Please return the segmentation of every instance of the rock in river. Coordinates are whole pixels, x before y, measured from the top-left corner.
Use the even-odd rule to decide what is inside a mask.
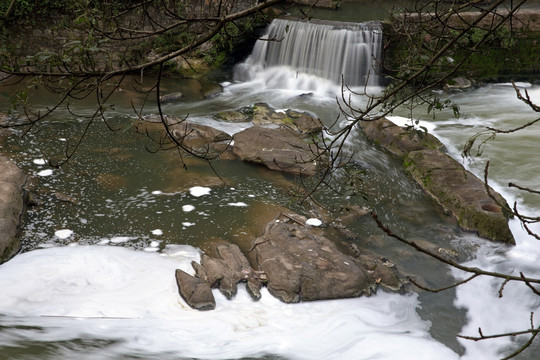
[[[199,278],[191,275],[177,268],[176,273],[176,279],[180,295],[192,308],[199,310],[211,310],[215,309],[216,303],[210,287],[206,282]]]
[[[292,221],[285,216],[267,225],[262,236],[254,241],[250,255],[255,268],[265,273],[269,292],[283,302],[290,303],[305,301],[353,297],[371,294],[374,288],[374,282],[363,267],[357,264],[353,258],[341,252],[334,243],[325,237],[321,231],[314,231],[311,227],[303,225],[301,221],[296,220]]]
[[[233,153],[241,159],[245,161],[261,164],[272,170],[282,171],[298,175],[314,175],[319,168],[322,161],[317,146],[310,143],[291,130],[285,127],[281,127],[276,129],[257,126],[253,126],[233,136],[234,142]]]

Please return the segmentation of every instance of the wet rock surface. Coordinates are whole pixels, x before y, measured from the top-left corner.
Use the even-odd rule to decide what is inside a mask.
[[[277,129],[271,129],[258,126],[254,126],[234,135],[234,140],[233,153],[242,160],[263,165],[272,170],[281,171],[299,175],[314,175],[320,166],[320,161],[317,147],[308,143],[291,130],[281,127]]]
[[[491,188],[486,188],[485,183],[470,172],[466,170],[456,161],[448,155],[435,150],[425,150],[410,152],[405,159],[406,169],[421,187],[441,205],[445,211],[457,219],[459,224],[463,229],[477,232],[481,237],[500,242],[516,244],[508,225],[507,217],[503,212],[503,207],[508,208],[505,199]]]
[[[414,129],[406,129],[396,125],[392,122],[384,118],[374,121],[360,122],[363,131],[370,140],[376,144],[384,148],[395,156],[402,157],[411,151],[426,149],[436,149],[444,151],[444,146],[437,138],[430,134],[420,130]]]
[[[447,213],[455,218],[461,228],[475,232],[481,237],[500,242],[516,244],[508,225],[508,216],[503,210],[508,207],[503,197],[491,188],[487,188],[484,182],[468,171],[459,163],[444,152],[444,146],[432,135],[413,129],[409,131],[394,124],[386,119],[379,120],[362,124],[365,135],[372,141],[396,156],[403,158],[405,170]]]
[[[373,290],[373,280],[362,267],[357,264],[353,258],[341,252],[332,241],[328,239],[320,232],[311,231],[310,227],[305,225],[305,218],[292,221],[283,216],[275,221],[269,223],[265,229],[263,236],[254,241],[250,256],[254,261],[254,266],[265,273],[267,278],[267,286],[270,293],[282,301],[288,303],[327,299],[345,298],[371,294]]]
[[[176,273],[176,279],[180,295],[186,301],[188,305],[195,309],[203,311],[206,310],[211,310],[215,309],[216,303],[210,287],[205,281],[197,277],[191,275],[177,268]]]
[[[277,110],[264,103],[258,103],[253,106],[235,110],[222,111],[213,115],[216,120],[228,122],[251,122],[253,126],[236,134],[232,137],[227,133],[209,126],[198,124],[175,117],[166,116],[162,119],[158,116],[150,116],[135,125],[137,132],[145,134],[159,143],[169,147],[177,144],[194,155],[206,158],[219,158],[227,160],[237,159],[262,165],[272,170],[301,175],[312,176],[327,162],[324,155],[316,145],[318,135],[322,130],[322,123],[310,114],[289,109],[285,111]]]
[[[238,293],[237,283],[246,283],[246,289],[254,301],[261,299],[261,287],[266,286],[271,294],[283,302],[290,303],[329,299],[347,298],[373,294],[378,288],[390,291],[403,292],[406,284],[393,263],[353,244],[344,245],[349,248],[344,250],[325,236],[325,230],[309,225],[305,217],[291,212],[281,214],[266,225],[261,235],[253,240],[251,248],[243,251],[237,245],[221,240],[212,239],[204,248],[205,252],[201,257],[200,263],[192,262],[197,280],[196,286],[192,284],[196,280],[190,279],[185,283],[178,281],[181,297],[190,299],[188,295],[194,293],[193,287],[202,287],[201,282],[205,283],[208,288],[217,288],[227,299],[231,299]],[[196,309],[200,301],[191,302]],[[206,304],[209,300],[205,297],[200,303]]]
[[[228,299],[233,298],[237,292],[237,284],[240,282],[248,282],[251,286],[251,295],[254,300],[260,299],[261,295],[256,289],[260,289],[262,285],[257,275],[252,269],[247,259],[236,244],[222,243],[216,245],[214,251],[216,257],[211,257],[203,253],[201,259],[201,264],[193,263],[197,276],[206,281],[212,288],[218,288],[223,295]]]
[[[164,144],[168,148],[177,144],[192,154],[203,157],[219,157],[222,153],[228,149],[232,137],[228,134],[222,131],[209,126],[193,123],[180,118],[168,116],[164,116],[163,120],[158,116],[150,116],[141,121],[136,124],[136,131],[140,133],[145,134],[158,143]]]
[[[27,178],[21,169],[14,163],[5,157],[0,155],[0,263],[7,261],[17,253],[21,247],[21,243],[18,237],[21,224],[25,209],[25,185]]]

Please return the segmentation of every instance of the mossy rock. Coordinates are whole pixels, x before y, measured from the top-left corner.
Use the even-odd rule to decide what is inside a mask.
[[[476,232],[480,237],[504,243],[516,244],[508,225],[508,206],[504,198],[481,180],[448,155],[438,150],[429,149],[409,152],[404,160],[405,169],[421,187],[439,203],[447,213],[456,218],[459,224],[463,229]]]
[[[364,133],[368,139],[377,145],[384,148],[392,154],[399,157],[404,157],[408,152],[425,149],[435,149],[444,150],[444,146],[437,138],[430,134],[421,130],[410,128],[404,128],[396,125],[392,122],[384,118],[378,120],[361,122],[360,125]]]

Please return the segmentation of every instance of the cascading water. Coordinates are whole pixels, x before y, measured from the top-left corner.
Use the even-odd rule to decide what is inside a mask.
[[[348,86],[375,86],[379,84],[379,66],[382,38],[382,25],[378,22],[372,22],[364,24],[344,23],[336,22],[332,23],[306,22],[276,19],[269,26],[265,35],[257,41],[250,56],[242,63],[235,67],[234,80],[239,81],[253,80],[258,74],[266,70],[278,67],[285,67],[292,71],[292,75],[297,78],[302,74],[307,74],[330,80],[334,85],[343,83]],[[280,83],[285,88],[289,88],[288,84]],[[287,81],[286,77],[282,76],[283,80]]]

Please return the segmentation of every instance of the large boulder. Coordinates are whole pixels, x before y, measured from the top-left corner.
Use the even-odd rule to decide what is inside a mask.
[[[301,112],[290,109],[284,110],[277,110],[265,103],[257,103],[253,106],[252,113],[252,121],[254,125],[263,126],[270,125],[272,124],[287,127],[296,132],[304,134],[314,134],[322,131],[322,125],[319,119],[316,118],[305,112]]]
[[[264,272],[267,280],[267,286],[270,293],[282,301],[288,303],[304,301],[356,297],[362,295],[370,295],[374,289],[375,284],[373,279],[364,268],[356,263],[354,258],[341,252],[334,243],[325,237],[321,231],[315,231],[305,223],[305,219],[286,216],[269,223],[266,227],[263,235],[254,241],[250,255],[255,269]]]
[[[263,165],[270,169],[287,172],[298,175],[314,175],[319,169],[323,163],[319,150],[316,146],[286,127],[272,128],[268,128],[257,126],[253,126],[234,135],[233,138],[234,142],[233,153],[242,160]]]
[[[27,178],[23,171],[15,164],[4,156],[0,156],[0,263],[7,261],[17,253],[21,247],[21,243],[18,237],[25,209],[25,186]]]
[[[473,174],[463,168],[461,164],[445,153],[435,150],[421,150],[409,152],[404,161],[406,171],[410,173],[417,183],[443,207],[445,211],[455,217],[462,228],[468,230],[477,232],[479,236],[496,241],[516,244],[508,225],[508,220],[504,210],[509,208],[505,199]]]
[[[367,138],[403,160],[404,168],[423,189],[429,195],[437,201],[447,213],[455,218],[462,229],[476,232],[481,237],[495,241],[516,244],[508,225],[508,218],[511,214],[504,210],[509,208],[503,197],[492,189],[487,190],[485,183],[468,171],[459,163],[444,152],[444,145],[432,135],[416,129],[399,127],[387,119],[382,119],[375,121],[362,123],[361,126]]]

